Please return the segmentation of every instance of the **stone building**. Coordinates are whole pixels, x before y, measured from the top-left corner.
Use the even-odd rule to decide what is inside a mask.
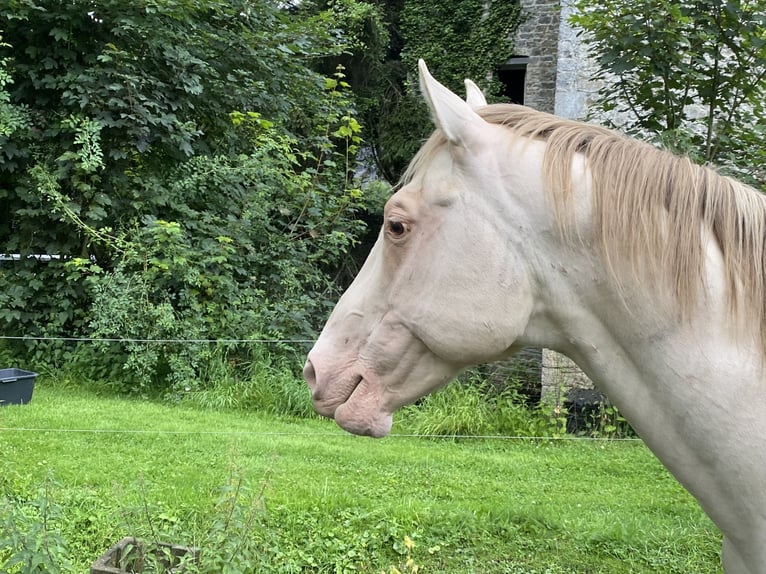
[[[504,76],[505,69],[498,70],[499,77],[508,87],[508,79],[515,83],[513,91],[518,97],[509,96],[518,103],[522,103],[539,110],[554,113],[555,105],[558,59],[558,49],[561,21],[561,3],[556,0],[521,0],[520,4],[524,15],[524,20],[517,31],[515,39],[516,56],[507,64],[509,70],[523,70],[523,74],[518,72],[512,77]],[[519,102],[518,93],[523,93],[523,98]]]
[[[512,101],[564,117],[576,119],[584,119],[590,98],[597,91],[597,87],[590,79],[596,67],[569,21],[572,9],[567,1],[549,0],[520,0],[525,19],[517,30],[515,40],[516,55],[497,71],[498,77],[506,85],[506,94]]]

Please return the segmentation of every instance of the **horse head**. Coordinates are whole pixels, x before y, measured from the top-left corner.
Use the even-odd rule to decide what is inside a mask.
[[[422,60],[419,65],[421,90],[429,106],[437,129],[410,165],[397,192],[385,203],[383,228],[362,269],[337,304],[308,357],[304,371],[316,410],[352,433],[382,436],[389,432],[394,411],[445,384],[467,366],[505,356],[513,350],[526,328],[534,307],[532,278],[525,253],[531,227],[529,206],[518,206],[526,194],[510,198],[500,190],[514,185],[521,190],[540,187],[540,174],[507,169],[508,130],[487,122],[473,109],[485,103],[480,91],[469,81],[467,102],[433,79]]]

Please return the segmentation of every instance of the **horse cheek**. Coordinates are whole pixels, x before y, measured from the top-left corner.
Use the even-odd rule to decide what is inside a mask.
[[[525,331],[534,306],[530,280],[519,265],[513,274],[488,266],[482,269],[474,269],[469,274],[444,277],[434,283],[427,294],[416,298],[419,302],[428,301],[423,307],[412,313],[418,336],[437,355],[451,362],[466,366],[491,360],[504,356],[517,342]]]

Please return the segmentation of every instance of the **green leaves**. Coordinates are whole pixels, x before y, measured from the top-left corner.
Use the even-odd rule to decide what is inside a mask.
[[[4,496],[0,504],[0,571],[4,573],[9,572],[23,572],[27,574],[61,574],[71,571],[71,565],[68,558],[69,552],[66,541],[61,534],[61,526],[64,518],[61,507],[53,501],[49,493],[53,481],[48,480],[31,499],[24,501],[23,506]]]
[[[363,198],[352,182],[361,129],[348,85],[340,70],[326,80],[306,63],[342,53],[351,43],[332,16],[339,10],[353,20],[356,2],[339,2],[326,10],[288,9],[267,1],[218,2],[207,0],[70,1],[26,0],[0,8],[5,43],[0,42],[0,197],[9,216],[0,220],[1,251],[20,256],[0,267],[0,327],[9,335],[77,335],[122,338],[246,338],[262,332],[309,338],[335,292],[334,275],[362,225],[354,218]],[[197,383],[206,355],[198,348],[166,343],[155,346],[126,342],[86,356],[82,368],[118,376],[126,389],[172,393]],[[35,359],[58,358],[51,343],[38,343]]]
[[[58,163],[72,162],[77,170],[86,175],[93,174],[104,167],[103,154],[101,147],[101,131],[103,127],[100,122],[81,116],[71,115],[60,123],[62,127],[72,131],[74,136],[73,143],[77,147],[73,150],[65,152],[57,158]]]
[[[298,150],[296,140],[278,133],[257,114],[232,113],[231,121],[254,138],[254,151],[231,158],[221,156],[193,158],[169,174],[169,184],[163,191],[167,200],[164,219],[149,217],[126,241],[125,253],[114,271],[91,281],[94,297],[90,327],[95,336],[110,338],[186,339],[193,338],[246,338],[261,332],[292,338],[312,338],[317,319],[324,315],[334,288],[325,270],[336,267],[361,226],[352,219],[362,197],[357,193],[340,193],[347,170],[342,164],[327,170],[319,158]],[[175,396],[201,387],[199,372],[205,369],[206,356],[193,346],[170,343],[148,345],[127,343],[121,347],[108,346],[112,362],[124,365],[124,388],[143,393],[161,390]],[[353,117],[348,110],[333,110],[332,118],[350,125]],[[322,157],[335,157],[335,146],[330,138],[320,152]],[[319,162],[319,166],[303,172],[301,164]],[[328,123],[323,132],[336,133],[340,128]]]
[[[604,84],[599,93],[598,109],[609,112],[618,111],[626,117],[626,130],[648,132],[673,150],[690,153],[702,162],[716,163],[753,184],[766,185],[766,172],[762,169],[763,151],[755,128],[764,121],[763,101],[766,97],[766,34],[764,24],[766,4],[763,0],[739,0],[708,2],[689,0],[681,2],[612,0],[594,3],[590,0],[578,0],[572,22],[584,30],[582,37],[601,68],[595,77]]]

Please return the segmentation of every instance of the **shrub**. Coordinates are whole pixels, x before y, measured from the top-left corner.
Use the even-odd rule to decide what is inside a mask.
[[[32,0],[0,9],[5,25],[0,50],[0,198],[12,217],[0,219],[0,243],[19,258],[0,267],[0,325],[5,334],[37,337],[90,336],[124,339],[247,339],[263,332],[283,337],[308,336],[334,298],[334,274],[362,226],[356,221],[363,194],[351,184],[360,128],[342,72],[324,78],[306,65],[311,59],[339,54],[349,43],[333,21],[333,8],[308,12],[261,2],[216,3],[205,0],[176,3],[104,1],[96,7],[83,0],[66,3]],[[147,392],[176,392],[194,384],[207,357],[203,347],[171,344],[110,344],[93,353],[56,340],[12,345],[40,369],[45,364],[60,365],[76,359],[93,374],[123,373],[122,387]]]
[[[251,339],[265,332],[269,338],[309,338],[316,330],[316,324],[327,312],[336,289],[329,271],[336,268],[363,225],[354,218],[363,201],[361,191],[344,189],[347,165],[306,167],[310,162],[326,164],[354,145],[356,127],[350,112],[338,119],[337,111],[327,118],[326,131],[342,132],[342,149],[329,140],[324,143],[318,158],[299,151],[296,139],[277,133],[273,125],[256,114],[235,114],[232,121],[253,138],[253,152],[233,158],[222,156],[193,158],[172,172],[162,193],[168,200],[163,219],[145,215],[143,225],[120,237],[103,237],[120,256],[112,271],[86,258],[72,258],[63,265],[70,277],[86,287],[93,301],[86,328],[92,337],[127,340],[100,344],[100,350],[109,361],[96,361],[92,368],[105,376],[104,366],[122,365],[119,387],[137,392],[169,392],[174,395],[199,388],[206,382],[200,375],[207,361],[216,359],[205,344],[181,341],[208,339]],[[339,106],[338,84],[329,84],[327,97]],[[97,357],[79,356],[83,366]],[[339,182],[341,192],[330,186],[331,182]]]

